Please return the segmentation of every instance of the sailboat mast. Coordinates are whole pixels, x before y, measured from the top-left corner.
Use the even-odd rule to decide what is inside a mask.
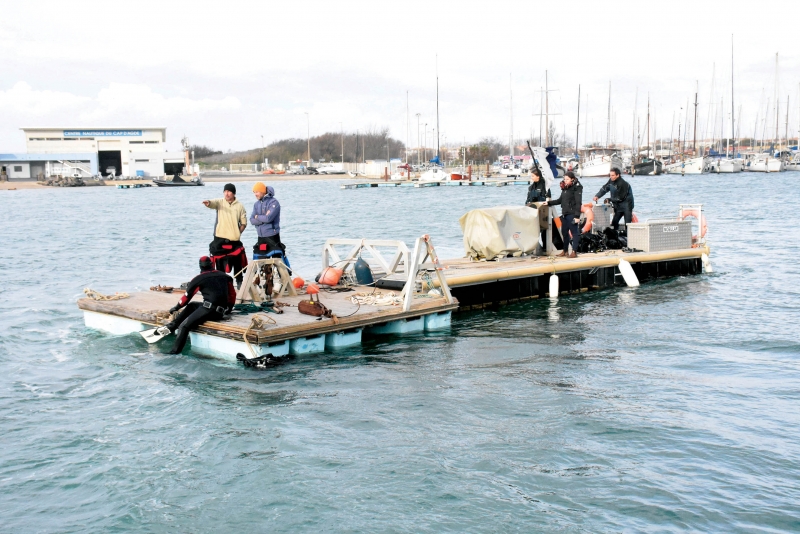
[[[509,83],[510,105],[510,120],[509,143],[509,153],[513,161],[514,152],[513,143],[513,98],[512,79],[512,75],[510,72],[509,77]]]
[[[650,156],[650,149],[651,151],[650,142],[650,108],[649,91],[648,93],[647,116],[647,143],[648,159]]]
[[[436,120],[437,143],[437,151],[436,155],[438,163],[441,165],[440,152],[440,147],[439,140],[440,136],[439,113],[439,96],[438,73],[438,53],[436,56],[436,112],[437,116]]]
[[[787,95],[786,117],[785,128],[786,149],[788,150],[789,141],[788,140],[788,133],[789,111],[789,95]]]
[[[695,107],[694,114],[694,118],[693,149],[693,155],[696,156],[696,143],[697,123],[696,125],[697,119],[698,94],[699,86],[699,81],[697,81],[694,107]]]
[[[636,145],[636,126],[638,107],[638,86],[635,93],[635,103],[632,124],[632,130],[631,147],[632,155],[631,153],[632,163],[635,163],[639,152],[635,149]]]
[[[579,83],[578,92],[578,103],[577,120],[576,133],[575,150],[577,155],[579,148],[579,139],[580,117],[580,85]]]
[[[545,96],[546,114],[546,121],[545,128],[546,142],[545,146],[550,146],[549,129],[549,94],[548,75],[548,71],[546,70]]]
[[[611,83],[609,80],[608,106],[607,127],[606,148],[608,148],[610,141],[611,116]]]
[[[542,130],[543,118],[544,116],[542,112],[544,109],[544,90],[540,85],[540,110],[539,117],[540,117],[538,145],[542,146],[543,139],[542,134]]]
[[[407,99],[406,122],[406,148],[405,155],[406,153],[405,163],[408,164],[408,157],[409,135],[409,127],[410,129],[409,122],[409,92],[407,89]]]
[[[732,145],[733,147],[733,151],[731,155],[732,158],[735,157],[736,148],[735,123],[735,116],[734,93],[734,71],[733,38],[733,33],[731,39],[731,107],[731,136],[733,139]]]
[[[776,117],[775,122],[775,148],[777,148],[778,142],[778,135],[779,113],[778,86],[778,53],[776,53],[775,68],[775,86],[774,90],[775,96]]]

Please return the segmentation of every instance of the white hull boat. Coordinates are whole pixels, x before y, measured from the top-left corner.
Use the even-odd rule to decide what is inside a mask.
[[[615,154],[611,155],[600,155],[592,157],[579,165],[578,170],[578,174],[581,178],[588,177],[607,177],[612,168],[623,169],[623,162],[621,158]]]
[[[718,158],[711,161],[708,167],[708,172],[713,173],[737,173],[742,172],[742,166],[739,160],[722,158]]]
[[[784,171],[800,171],[800,156],[796,156],[784,165]]]
[[[519,177],[523,175],[525,171],[520,164],[514,163],[516,164],[503,164],[500,170],[500,174],[504,176],[513,177]]]
[[[664,167],[664,172],[670,174],[703,174],[706,170],[705,159],[702,157],[693,158],[671,164]]]
[[[421,182],[436,182],[449,181],[450,175],[443,168],[439,167],[434,167],[421,174],[419,180]]]
[[[346,173],[341,164],[337,164],[333,163],[334,164],[324,164],[317,168],[318,174],[337,175]]]
[[[750,172],[780,172],[784,170],[783,161],[777,158],[771,157],[759,157],[750,161],[745,169]]]

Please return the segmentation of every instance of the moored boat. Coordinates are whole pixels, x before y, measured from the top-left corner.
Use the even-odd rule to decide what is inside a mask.
[[[780,172],[784,170],[784,165],[782,160],[768,154],[757,154],[747,162],[745,170],[752,172]]]
[[[594,149],[587,152],[586,158],[581,163],[578,169],[578,176],[582,178],[587,177],[599,177],[608,176],[612,168],[623,169],[623,163],[622,159],[616,152],[609,149]]]
[[[645,160],[633,166],[632,173],[634,175],[659,175],[662,173],[663,165],[661,161],[652,159],[645,159]]]
[[[451,180],[449,174],[442,168],[437,166],[430,169],[420,175],[419,182],[439,182]]]
[[[739,160],[727,158],[717,158],[710,160],[708,168],[708,172],[713,173],[738,173],[742,171],[742,166]]]
[[[676,162],[666,166],[663,171],[670,174],[703,174],[706,170],[705,158],[701,156],[697,157],[691,158]]]
[[[173,179],[167,180],[166,178],[162,179],[153,179],[152,182],[156,185],[160,187],[174,187],[197,186],[204,186],[202,179],[198,177],[194,177],[189,180],[185,180],[181,177],[176,175],[171,178]]]

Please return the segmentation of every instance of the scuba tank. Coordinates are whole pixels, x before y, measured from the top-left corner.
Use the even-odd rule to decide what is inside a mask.
[[[361,285],[370,285],[374,283],[374,279],[370,268],[367,262],[360,256],[354,265],[354,270],[358,284]]]

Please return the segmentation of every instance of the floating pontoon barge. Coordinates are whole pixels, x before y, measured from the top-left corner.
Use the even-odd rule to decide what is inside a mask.
[[[281,314],[266,312],[233,315],[229,320],[205,323],[190,334],[191,351],[232,360],[239,353],[251,356],[315,353],[360,344],[364,336],[413,334],[450,328],[452,312],[492,307],[533,299],[573,294],[631,284],[630,279],[624,280],[620,267],[628,263],[639,282],[662,278],[694,275],[710,271],[709,250],[704,241],[698,239],[691,248],[653,252],[625,252],[618,250],[584,254],[574,259],[552,256],[528,256],[505,258],[498,261],[472,261],[468,258],[439,261],[429,238],[425,236],[417,239],[413,252],[401,241],[356,239],[330,239],[324,245],[322,267],[337,266],[346,270],[361,256],[369,262],[377,280],[373,286],[358,285],[352,272],[345,275],[344,285],[350,285],[352,292],[321,292],[321,302],[333,311],[335,318],[318,318],[298,313],[297,303],[309,297],[296,291],[292,285],[287,269],[279,260],[255,260],[249,264],[242,287],[237,294],[237,302],[259,304],[267,299],[265,279],[274,280],[272,296],[276,303],[286,304]],[[150,291],[131,294],[128,298],[113,300],[80,299],[77,304],[84,313],[86,326],[118,335],[134,333],[168,322],[168,309],[177,302],[179,295]],[[550,295],[554,275],[558,280],[558,295]],[[355,295],[367,300],[359,305],[350,300]]]

